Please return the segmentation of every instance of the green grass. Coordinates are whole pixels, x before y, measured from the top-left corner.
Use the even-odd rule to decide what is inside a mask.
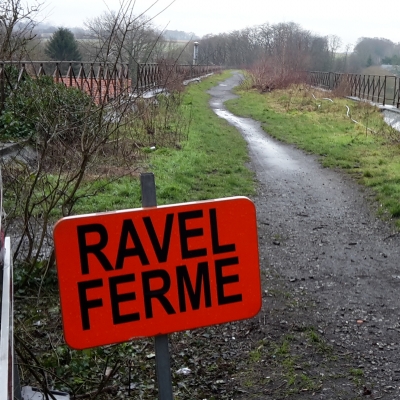
[[[255,193],[255,183],[253,174],[245,165],[248,160],[247,148],[245,142],[239,133],[225,121],[217,117],[208,105],[209,95],[205,92],[220,81],[228,78],[229,72],[213,76],[196,85],[191,85],[187,90],[182,108],[182,112],[192,119],[189,132],[188,140],[180,144],[182,149],[164,148],[159,148],[148,155],[148,159],[144,168],[147,172],[153,172],[155,176],[157,193],[157,200],[159,205],[226,197],[238,195],[250,195]],[[117,182],[110,184],[100,191],[96,196],[81,200],[74,209],[76,214],[140,207],[141,203],[140,183],[138,178],[123,178]]]
[[[364,371],[361,369],[353,368],[349,370],[350,375],[350,379],[359,387],[360,387],[364,386],[365,382],[364,375]]]
[[[378,109],[363,102],[356,102],[336,97],[333,102],[321,99],[328,94],[312,90],[304,86],[283,91],[279,90],[264,94],[251,90],[238,89],[239,98],[228,101],[226,105],[233,113],[260,121],[264,130],[279,140],[294,144],[305,151],[318,155],[323,166],[333,168],[340,168],[352,174],[363,184],[373,189],[377,196],[377,200],[382,204],[381,213],[395,219],[400,218],[400,134],[385,123]],[[351,118],[361,123],[356,125],[347,115],[347,105],[350,110]],[[395,222],[400,226],[399,220]]]

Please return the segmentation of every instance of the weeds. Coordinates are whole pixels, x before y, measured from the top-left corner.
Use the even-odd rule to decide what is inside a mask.
[[[274,61],[269,58],[260,61],[255,64],[248,70],[249,78],[253,88],[256,88],[262,92],[270,92],[273,90],[286,88],[294,84],[299,83],[304,81],[304,74],[293,71],[293,65],[288,66],[279,64],[279,61]]]
[[[361,387],[364,385],[364,371],[361,369],[353,368],[352,370],[351,368],[349,372],[351,380],[353,381],[356,386]]]

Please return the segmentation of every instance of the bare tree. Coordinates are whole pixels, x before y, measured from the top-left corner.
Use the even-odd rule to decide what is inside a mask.
[[[227,33],[203,37],[201,41],[201,52],[209,62],[235,67],[243,67],[250,66],[261,59],[268,59],[276,64],[292,70],[313,69],[324,69],[331,65],[336,51],[340,45],[340,40],[337,36],[327,37],[315,36],[295,23],[288,23],[272,24],[266,23],[261,25]]]
[[[36,0],[33,5],[26,5],[20,0],[0,0],[0,59],[4,60],[21,59],[25,54],[26,46],[34,37],[33,31],[37,23],[36,19],[40,10],[42,3]]]
[[[126,63],[131,66],[134,63],[154,61],[154,55],[162,44],[160,40],[161,34],[153,26],[150,18],[142,14],[138,15],[134,15],[134,1],[129,0],[123,2],[119,11],[117,12],[109,10],[98,17],[88,20],[85,24],[88,31],[88,39],[90,39],[88,50],[92,60],[97,60],[100,62],[109,62]]]

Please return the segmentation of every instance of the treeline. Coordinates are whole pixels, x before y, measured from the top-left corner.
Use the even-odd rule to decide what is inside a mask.
[[[282,66],[289,67],[294,70],[314,70],[358,73],[367,67],[384,63],[395,65],[400,64],[400,43],[396,44],[387,39],[362,37],[357,42],[352,52],[350,45],[343,47],[341,39],[335,35],[322,36],[314,34],[308,30],[304,29],[298,24],[291,22],[289,23],[265,24],[231,32],[214,35],[209,35],[202,38],[199,56],[201,62],[240,68],[252,67],[261,60],[267,58],[274,61]]]
[[[321,70],[344,69],[346,61],[345,57],[338,57],[337,53],[341,45],[341,41],[339,37],[332,35],[322,37],[314,34],[304,29],[298,24],[292,22],[288,23],[270,24],[269,23],[232,32],[215,35],[209,35],[202,38],[199,57],[201,62],[237,67],[248,67],[266,57],[279,60],[280,64],[291,65],[298,70],[307,70],[312,69]]]
[[[367,67],[384,64],[395,65],[400,65],[400,43],[395,43],[390,40],[383,38],[371,38],[363,37],[358,40],[352,55],[353,62],[356,66]]]

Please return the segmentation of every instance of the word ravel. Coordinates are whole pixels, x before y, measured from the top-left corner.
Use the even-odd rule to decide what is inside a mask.
[[[168,333],[248,318],[257,314],[261,306],[261,296],[256,216],[254,204],[244,196],[224,199],[63,218],[57,223],[54,230],[54,236],[65,340],[71,348],[81,349],[127,341],[131,339]]]

